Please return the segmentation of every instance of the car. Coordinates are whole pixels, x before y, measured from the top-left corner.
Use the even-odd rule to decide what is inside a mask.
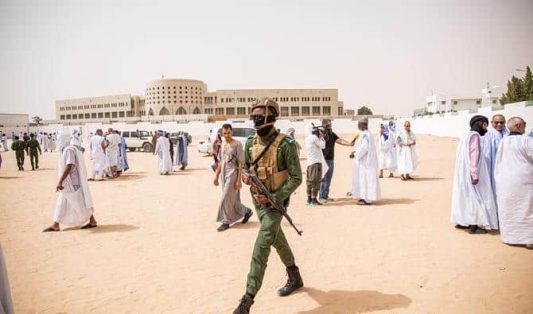
[[[211,154],[212,149],[212,145],[209,140],[209,139],[205,140],[202,140],[197,144],[197,148],[199,153],[207,154]]]
[[[138,130],[134,131],[120,131],[121,136],[125,138],[127,148],[131,153],[139,149],[145,152],[151,152],[153,149],[152,142],[152,136],[150,132],[142,130]]]

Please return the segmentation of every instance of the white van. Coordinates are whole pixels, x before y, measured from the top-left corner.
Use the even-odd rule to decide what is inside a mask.
[[[248,137],[255,135],[256,131],[253,127],[242,125],[236,125],[232,123],[233,138],[238,141],[244,146]],[[215,142],[217,133],[223,128],[221,126],[212,130],[208,140],[200,141],[197,146],[199,153],[211,154],[212,150],[213,143]]]
[[[132,152],[136,151],[137,149],[141,150],[145,152],[151,152],[153,148],[151,143],[152,139],[152,133],[147,131],[141,130],[134,131],[121,131],[121,136],[125,138],[126,145],[129,151]]]

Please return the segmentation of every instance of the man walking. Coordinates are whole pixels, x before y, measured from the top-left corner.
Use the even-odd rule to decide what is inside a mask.
[[[23,141],[19,140],[19,136],[14,136],[14,139],[12,143],[11,148],[14,152],[15,150],[17,164],[19,172],[20,171],[24,171],[24,162],[25,144]]]
[[[319,196],[319,202],[324,203],[328,201],[333,201],[333,199],[329,197],[329,191],[332,178],[334,170],[334,160],[335,144],[339,144],[345,146],[354,146],[355,139],[350,142],[347,141],[338,137],[336,133],[332,129],[332,124],[331,119],[322,119],[322,125],[325,130],[324,141],[325,139],[325,147],[322,151],[328,169],[325,174],[321,181]]]
[[[38,162],[39,164],[39,155],[42,155],[42,151],[38,141],[35,138],[35,136],[32,132],[30,135],[30,139],[27,144],[27,150],[29,150],[29,155],[32,168],[32,170],[38,169],[39,167]]]
[[[8,147],[7,141],[7,137],[6,137],[5,133],[2,133],[0,140],[1,143],[3,147],[4,151],[5,152],[9,150]]]
[[[249,184],[249,179],[245,173],[254,173],[284,206],[288,205],[290,196],[302,182],[302,174],[296,148],[294,141],[288,139],[274,128],[274,124],[279,114],[279,105],[269,97],[253,102],[251,116],[258,134],[249,137],[245,145],[245,159],[243,179],[245,184]],[[297,289],[303,287],[303,281],[295,262],[294,256],[281,227],[282,214],[271,209],[267,199],[263,194],[258,194],[258,189],[251,187],[256,212],[261,224],[254,248],[247,283],[246,292],[233,314],[248,314],[254,298],[261,287],[271,249],[271,246],[275,248],[283,263],[287,268],[288,280],[285,286],[278,290],[278,296],[287,296]]]

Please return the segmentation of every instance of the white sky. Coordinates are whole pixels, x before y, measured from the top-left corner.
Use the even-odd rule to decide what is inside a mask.
[[[514,70],[533,64],[533,0],[334,1],[273,1],[154,1],[0,0],[0,112],[39,115],[45,118],[54,118],[54,100],[61,99],[124,93],[143,94],[145,83],[164,74],[168,78],[193,78],[207,82],[209,90],[252,88],[337,88],[346,107],[370,106],[376,113],[405,115],[413,109],[424,106],[426,97],[433,92],[480,97],[480,89],[489,81],[494,85],[503,85],[513,74],[524,75]]]

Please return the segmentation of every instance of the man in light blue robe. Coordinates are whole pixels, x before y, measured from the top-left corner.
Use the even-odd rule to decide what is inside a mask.
[[[121,136],[120,132],[116,130],[116,134],[118,134],[120,139],[119,144],[118,166],[120,170],[120,172],[124,172],[128,170],[129,168],[127,157],[127,147],[126,142],[123,136]]]
[[[188,152],[187,148],[188,144],[188,140],[186,136],[185,136],[183,132],[180,132],[177,139],[176,158],[176,164],[180,166],[180,170],[185,170],[185,169],[188,164]]]
[[[484,141],[483,148],[483,155],[486,160],[487,164],[489,168],[489,172],[494,199],[496,200],[496,188],[495,184],[494,175],[496,156],[499,144],[503,137],[508,135],[509,133],[505,125],[506,123],[505,117],[501,114],[497,114],[492,117],[491,125],[492,126],[488,128],[488,132],[484,135],[483,140]]]

